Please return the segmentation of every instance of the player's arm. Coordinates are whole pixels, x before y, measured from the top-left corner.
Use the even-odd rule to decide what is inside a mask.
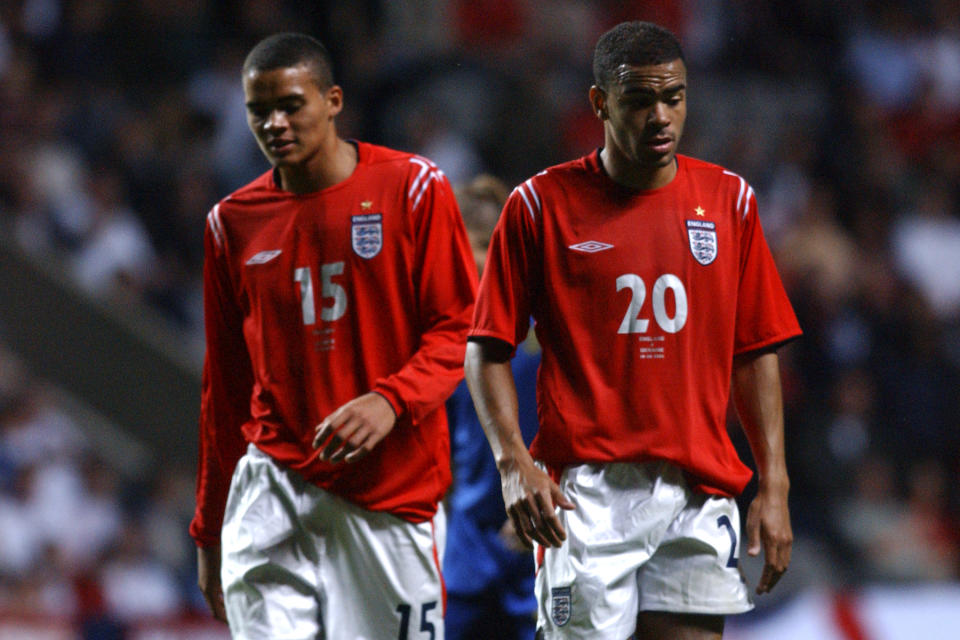
[[[482,339],[472,338],[467,344],[464,368],[466,380],[482,427],[489,442],[501,477],[503,496],[507,513],[521,541],[529,546],[532,539],[545,546],[560,546],[566,537],[565,531],[555,511],[556,505],[569,510],[574,507],[548,475],[536,466],[523,440],[518,418],[518,406],[516,388],[510,363],[511,347],[508,343],[495,339]]]
[[[756,589],[757,593],[769,593],[789,566],[793,539],[788,508],[789,481],[785,458],[783,408],[778,355],[770,349],[750,352],[737,356],[734,361],[732,387],[734,402],[758,469],[758,494],[749,506],[746,524],[749,555],[756,556],[764,550],[764,567]]]
[[[415,246],[415,268],[409,276],[417,281],[418,298],[411,303],[422,329],[419,348],[399,371],[376,382],[372,391],[341,406],[317,425],[313,447],[324,446],[320,458],[332,462],[353,462],[364,457],[390,433],[401,414],[414,425],[442,405],[463,378],[463,354],[477,287],[476,267],[459,209],[448,181],[435,166],[423,178],[426,182],[422,191],[410,205]]]
[[[214,618],[222,622],[227,622],[224,600],[220,577],[221,561],[221,549],[219,545],[197,548],[198,578],[198,585],[212,613]]]
[[[199,426],[200,434],[195,513],[190,525],[190,533],[197,545],[198,585],[215,618],[226,622],[220,578],[220,533],[230,480],[237,462],[245,451],[247,445],[240,428],[250,417],[249,408],[253,379],[248,353],[242,332],[242,314],[235,301],[228,271],[225,265],[223,233],[216,208],[211,214],[205,233],[204,292],[204,314],[206,345],[206,356],[203,369]]]

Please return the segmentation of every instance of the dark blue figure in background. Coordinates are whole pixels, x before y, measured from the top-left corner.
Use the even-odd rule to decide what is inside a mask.
[[[447,605],[445,621],[447,640],[531,640],[535,633],[537,603],[534,594],[534,564],[532,551],[522,546],[506,514],[500,483],[500,476],[465,383],[461,383],[447,402],[452,447],[453,485],[447,501],[448,517],[447,543],[443,571],[447,594]],[[480,271],[490,236],[508,192],[502,183],[488,176],[481,176],[455,191]],[[516,382],[520,425],[524,440],[529,445],[538,428],[535,397],[536,377],[540,359],[540,349],[532,333],[518,349],[512,365]]]

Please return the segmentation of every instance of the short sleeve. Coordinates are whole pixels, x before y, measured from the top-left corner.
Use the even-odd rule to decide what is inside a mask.
[[[524,340],[528,332],[531,307],[530,293],[538,290],[539,275],[537,267],[536,214],[527,204],[518,188],[509,197],[493,233],[480,284],[470,337],[490,337],[509,343],[514,349]]]
[[[740,258],[740,276],[738,292],[734,350],[736,355],[758,349],[777,345],[800,335],[801,330],[779,275],[772,255],[763,233],[752,190],[745,202],[741,219]]]

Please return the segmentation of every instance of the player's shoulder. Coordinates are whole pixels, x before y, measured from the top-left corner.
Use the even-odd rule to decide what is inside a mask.
[[[712,181],[722,184],[739,185],[740,182],[746,184],[747,180],[737,173],[717,164],[697,158],[678,154],[677,157],[684,169],[692,179],[701,182],[708,182]]]
[[[595,176],[598,171],[597,151],[585,156],[550,166],[533,176],[527,181],[547,188],[551,186],[558,185],[570,180]]]
[[[544,199],[549,199],[558,192],[568,191],[570,186],[580,181],[594,179],[597,174],[597,161],[594,154],[550,166],[525,180],[516,186],[510,194],[510,200],[523,203],[523,208],[527,209],[532,217],[536,218]]]
[[[359,140],[351,139],[350,142],[357,146],[359,161],[364,164],[373,166],[382,164],[401,163],[408,161],[414,154],[389,147]]]
[[[447,203],[455,202],[452,188],[444,172],[431,160],[421,155],[370,143],[354,141],[358,148],[359,164],[362,169],[361,179],[368,184],[378,184],[402,194],[407,212],[432,215],[435,211],[449,209],[450,207],[424,206],[424,202]]]
[[[414,175],[433,172],[442,176],[444,172],[430,159],[418,154],[368,142],[353,140],[352,142],[357,146],[360,163],[370,168],[389,171],[394,170]]]
[[[219,201],[216,206],[222,211],[241,211],[249,206],[284,198],[284,194],[277,186],[273,177],[273,169],[265,172],[250,182],[234,191]]]
[[[733,211],[737,212],[741,219],[746,219],[749,213],[756,208],[753,204],[755,197],[754,189],[743,176],[720,165],[691,157],[678,155],[679,160],[691,181],[696,183],[700,191],[712,192]]]
[[[228,230],[245,221],[252,219],[273,208],[276,202],[289,199],[289,195],[278,188],[273,178],[273,170],[271,169],[224,197],[209,210],[205,221],[218,244],[222,246]]]

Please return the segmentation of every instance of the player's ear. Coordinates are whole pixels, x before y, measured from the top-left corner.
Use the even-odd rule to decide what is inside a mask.
[[[589,91],[589,98],[591,105],[593,111],[601,121],[606,120],[607,118],[606,103],[606,96],[604,91],[596,85],[592,85]]]
[[[334,117],[342,111],[343,107],[343,93],[342,88],[338,85],[332,85],[325,91],[325,98],[328,102],[329,108],[329,116]]]

